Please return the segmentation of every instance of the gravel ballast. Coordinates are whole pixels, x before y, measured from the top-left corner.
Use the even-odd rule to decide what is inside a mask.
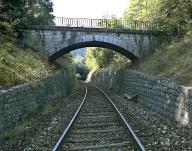
[[[147,151],[151,151],[155,150],[162,151],[192,151],[192,134],[191,130],[180,126],[176,123],[161,117],[157,114],[152,112],[148,112],[144,107],[134,102],[124,99],[123,96],[118,95],[108,92],[109,96],[114,102],[123,114],[131,126],[134,130],[136,134],[141,140],[145,147]],[[76,93],[65,99],[60,103],[53,107],[53,109],[47,113],[38,115],[33,119],[28,121],[28,124],[24,127],[24,131],[13,137],[10,137],[5,140],[0,142],[0,151],[33,151],[31,150],[40,151],[46,151],[51,150],[66,127],[75,112],[79,106],[84,96],[84,89],[82,89],[77,91]]]
[[[112,99],[121,111],[132,127],[135,131],[136,135],[141,138],[141,141],[144,145],[148,151],[158,150],[159,151],[191,151],[192,149],[192,130],[179,126],[178,123],[173,122],[159,116],[157,113],[151,112],[146,111],[144,107],[136,103],[127,100],[123,98],[123,94],[122,96],[118,95],[114,95],[111,93],[109,93]]]
[[[24,127],[24,131],[10,138],[8,138],[0,143],[0,151],[33,151],[31,150],[40,151],[45,151],[52,150],[52,149],[62,133],[64,129],[67,125],[83,99],[85,91],[83,87],[81,89],[77,91],[72,95],[62,100],[62,102],[57,104],[48,113],[44,114],[40,114],[38,115],[34,118],[28,121],[28,124]]]

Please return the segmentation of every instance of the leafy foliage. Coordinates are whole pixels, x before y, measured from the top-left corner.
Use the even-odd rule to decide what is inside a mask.
[[[108,49],[104,48],[92,47],[94,48],[88,48],[86,52],[86,63],[88,67],[89,70],[95,70],[106,67],[110,66],[114,64],[117,66],[119,65],[117,64],[122,65],[122,62],[126,63],[130,62],[130,60],[120,54]]]
[[[87,48],[86,55],[86,63],[89,70],[94,70],[99,69],[99,64],[96,58],[96,54],[95,49],[91,48]]]
[[[105,19],[105,18],[98,23],[98,26],[108,28],[115,28],[113,27],[118,28],[122,28],[123,26],[122,21],[121,21],[115,16],[111,16],[110,19]]]
[[[38,25],[39,24],[53,24],[52,18],[53,20],[54,16],[50,13],[54,12],[52,7],[53,5],[51,0],[1,0],[0,3],[0,33],[12,35],[16,35],[17,34],[12,32],[15,31],[16,27],[21,26],[28,26],[32,24]],[[11,33],[10,31],[11,28]]]
[[[51,14],[53,11],[53,2],[52,4],[51,0],[39,0],[33,1],[35,0],[32,0],[28,1],[26,6],[27,12],[27,16],[24,17],[23,23],[28,24],[26,25],[34,24],[36,25],[41,24],[46,25],[50,24],[54,24],[53,23],[52,19],[55,17]]]
[[[80,56],[75,56],[77,57],[74,57],[73,61],[74,63],[76,74],[78,77],[79,75],[79,79],[85,80],[88,73],[87,66],[85,62],[85,59],[84,58]]]
[[[135,20],[151,20],[159,23],[160,26],[164,26],[166,30],[171,32],[172,34],[177,35],[182,35],[189,31],[192,25],[192,1],[190,0],[132,0],[130,6],[126,11],[124,15],[124,18],[128,20],[130,19]]]

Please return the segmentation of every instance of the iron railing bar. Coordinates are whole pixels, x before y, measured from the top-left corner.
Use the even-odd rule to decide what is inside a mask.
[[[158,22],[150,21],[129,20],[120,19],[116,20],[110,19],[100,19],[82,18],[76,18],[60,17],[56,17],[52,19],[48,17],[44,17],[43,22],[44,23],[38,23],[38,22],[34,20],[34,25],[38,25],[40,26],[41,24],[45,26],[52,26],[77,27],[81,27],[100,28],[115,28],[126,29],[145,30],[161,30],[163,29],[163,25],[160,26]],[[48,24],[52,22],[56,24],[52,25],[54,24]]]

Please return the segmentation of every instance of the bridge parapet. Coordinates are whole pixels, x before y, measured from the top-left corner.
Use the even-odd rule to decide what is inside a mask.
[[[92,28],[111,29],[122,29],[141,30],[147,30],[162,31],[163,29],[164,28],[157,23],[158,22],[150,21],[129,20],[125,20],[119,19],[121,20],[115,19],[99,19],[81,18],[73,18],[57,17],[53,18],[55,19],[45,17],[42,21],[32,21],[31,25],[40,26],[50,26],[69,27],[73,27]]]
[[[122,54],[129,58],[130,60],[134,61],[149,54],[153,51],[159,46],[159,42],[158,37],[162,35],[162,32],[157,24],[151,22],[137,21],[114,20],[104,19],[66,18],[57,17],[54,20],[49,18],[45,18],[41,23],[37,22],[33,22],[30,26],[23,30],[23,34],[22,43],[25,45],[42,51],[45,56],[51,61],[53,61],[62,55],[71,51],[77,49],[85,47],[101,47],[113,50]]]

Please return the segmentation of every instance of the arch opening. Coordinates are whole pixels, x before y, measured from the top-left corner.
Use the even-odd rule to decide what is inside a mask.
[[[73,44],[60,50],[53,54],[54,55],[49,56],[48,60],[50,61],[54,61],[55,60],[61,56],[74,50],[77,49],[88,47],[97,47],[106,48],[114,51],[119,53],[123,55],[129,59],[134,62],[138,59],[137,57],[127,50],[119,46],[115,45],[111,43],[106,42],[94,41],[86,41],[88,42],[83,42],[75,44]]]

